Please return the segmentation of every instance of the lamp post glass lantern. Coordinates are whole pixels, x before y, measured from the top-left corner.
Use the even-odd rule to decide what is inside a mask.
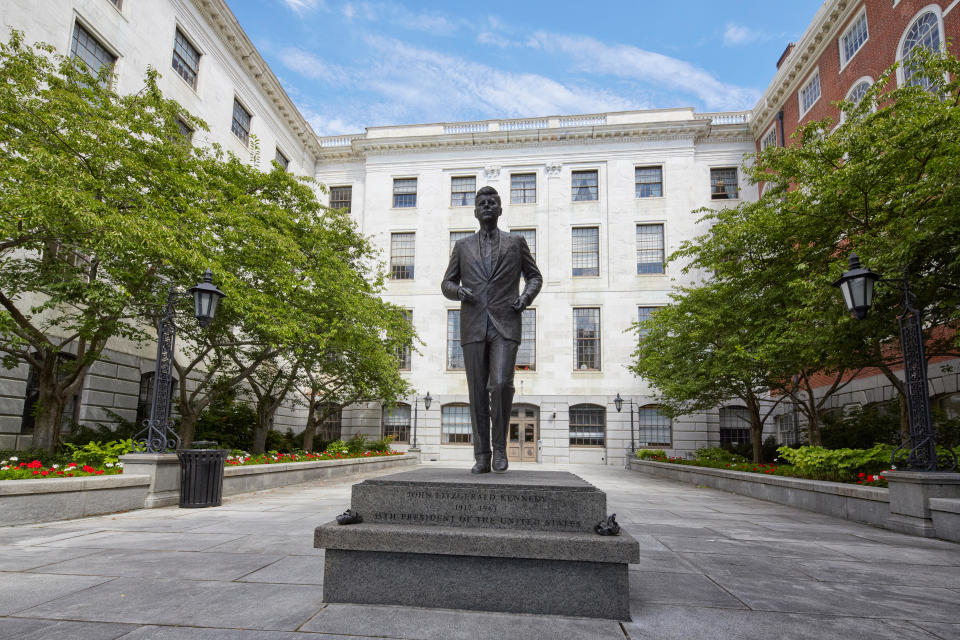
[[[633,400],[629,399],[630,429],[631,443],[630,450],[632,456],[636,450],[634,435],[634,429]],[[622,410],[624,400],[618,392],[613,402],[618,413]]]
[[[132,439],[142,445],[147,453],[162,453],[170,449],[180,448],[180,436],[170,427],[169,420],[171,384],[176,332],[175,318],[176,314],[175,303],[183,296],[173,284],[169,288],[166,306],[157,326],[158,340],[155,367],[153,399],[149,418],[144,421],[144,428]],[[195,315],[201,327],[207,327],[215,316],[219,301],[225,294],[212,284],[212,271],[208,268],[205,273],[203,281],[190,289],[189,294],[193,296]]]
[[[415,396],[414,405],[414,413],[413,432],[409,449],[414,450],[419,450],[417,443],[416,435],[418,419],[418,411],[419,401],[421,398]],[[428,391],[426,395],[422,398],[424,405],[426,411],[429,411],[433,399]]]
[[[892,463],[913,471],[953,471],[957,464],[956,456],[948,447],[938,454],[935,443],[935,432],[932,422],[928,386],[922,311],[914,306],[907,278],[897,279],[886,279],[862,266],[856,254],[850,254],[849,267],[833,285],[841,289],[847,309],[858,319],[863,319],[872,305],[874,282],[896,282],[901,286],[903,294],[902,313],[898,318],[901,346],[903,357],[910,439],[896,448],[892,456]]]

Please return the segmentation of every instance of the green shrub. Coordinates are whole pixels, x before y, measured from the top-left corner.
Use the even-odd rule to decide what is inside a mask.
[[[131,439],[125,440],[116,440],[105,443],[97,441],[88,443],[80,447],[69,443],[65,444],[69,451],[70,460],[82,465],[88,465],[92,467],[101,467],[108,463],[115,464],[119,461],[119,456],[138,450]]]
[[[366,436],[358,433],[353,436],[346,443],[347,452],[350,454],[355,455],[362,453],[364,451],[366,442]]]
[[[719,447],[704,447],[696,450],[695,455],[695,459],[699,461],[713,463],[727,463],[748,462],[747,457],[733,452],[725,448]]]
[[[800,475],[813,479],[847,482],[856,477],[858,473],[875,474],[888,469],[894,447],[886,444],[878,444],[868,449],[828,449],[824,447],[807,446],[796,448],[780,447],[778,451],[780,458],[789,462]]]
[[[638,450],[636,454],[638,459],[647,459],[657,457],[666,457],[665,451],[660,449],[642,449]]]
[[[332,455],[341,454],[348,454],[348,449],[347,444],[341,440],[337,440],[328,444],[325,450],[325,452]]]
[[[854,410],[846,415],[837,411],[824,415],[821,433],[823,446],[828,449],[868,449],[877,444],[897,445],[900,441],[900,423],[899,408],[896,402]]]
[[[365,451],[368,451],[378,453],[385,453],[390,451],[390,444],[394,438],[391,434],[380,439],[367,442],[364,446]]]
[[[213,440],[222,448],[251,450],[253,446],[253,438],[256,421],[256,413],[246,402],[238,401],[235,394],[231,394],[225,397],[218,397],[199,415],[194,440]],[[267,443],[267,448],[273,448],[271,443]]]

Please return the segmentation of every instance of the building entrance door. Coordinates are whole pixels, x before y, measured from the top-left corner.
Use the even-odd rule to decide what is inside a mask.
[[[537,456],[538,422],[538,407],[531,405],[513,405],[508,431],[507,456],[509,461],[524,462],[536,462]]]

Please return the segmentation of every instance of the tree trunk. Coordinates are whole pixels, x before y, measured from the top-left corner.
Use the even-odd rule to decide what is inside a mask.
[[[816,402],[812,393],[808,393],[807,415],[808,423],[807,427],[808,433],[808,444],[812,446],[822,446],[822,436],[820,426],[819,417],[816,406]]]
[[[265,452],[267,431],[269,430],[270,423],[270,419],[274,412],[271,406],[273,404],[268,401],[266,404],[258,404],[257,409],[257,421],[255,427],[253,447],[252,453],[257,454],[261,454]]]
[[[759,406],[755,399],[751,398],[747,403],[748,409],[750,413],[751,429],[751,439],[753,458],[754,463],[762,463],[762,438],[763,422],[760,416]]]
[[[196,428],[198,421],[199,413],[187,409],[185,405],[181,404],[180,411],[180,422],[178,430],[182,448],[190,448],[194,440],[196,433]]]
[[[312,452],[316,427],[316,414],[315,410],[316,400],[316,392],[311,390],[308,406],[308,417],[304,432],[303,449],[307,452]]]
[[[66,403],[62,390],[58,388],[56,377],[56,370],[57,358],[56,354],[48,353],[43,359],[38,374],[38,398],[35,405],[34,433],[32,442],[34,448],[43,449],[52,454],[59,443],[62,411]]]

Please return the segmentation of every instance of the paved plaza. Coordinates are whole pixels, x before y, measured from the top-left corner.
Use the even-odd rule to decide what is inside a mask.
[[[609,512],[639,541],[641,561],[630,568],[632,622],[322,603],[323,552],[312,548],[314,526],[331,520],[349,505],[350,485],[360,480],[307,484],[228,498],[221,508],[147,510],[32,526],[0,527],[0,639],[61,640],[328,640],[352,638],[411,638],[427,640],[494,639],[758,639],[927,640],[960,638],[960,544],[908,536],[715,490],[674,483],[615,468],[589,466],[515,465],[515,468],[569,470],[607,492]]]

